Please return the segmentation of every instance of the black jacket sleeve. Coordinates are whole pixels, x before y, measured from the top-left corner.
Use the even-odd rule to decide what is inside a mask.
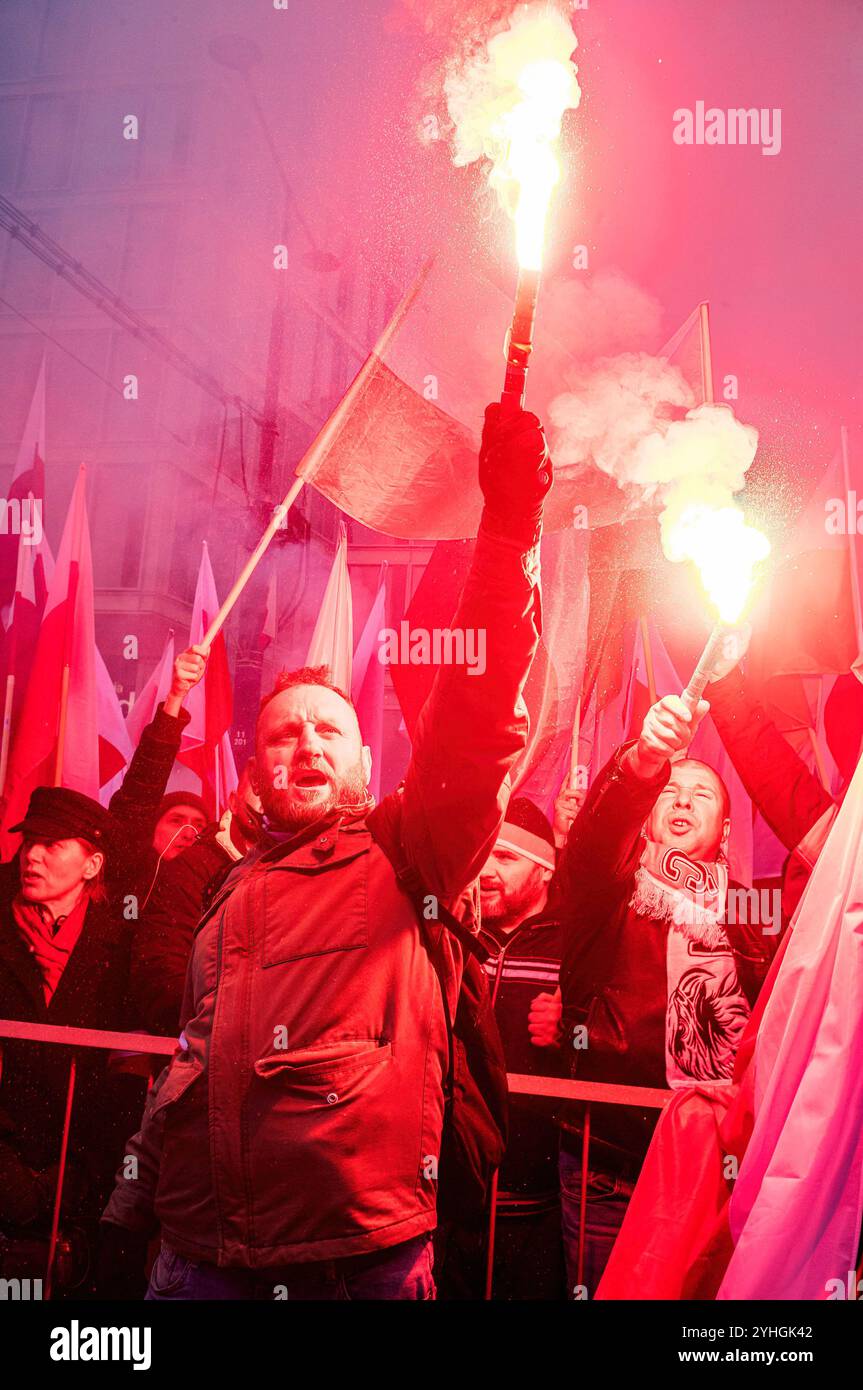
[[[157,821],[157,814],[179,748],[183,729],[191,717],[183,708],[176,717],[167,715],[161,703],[152,721],[144,730],[121,785],[111,798],[108,808],[129,838],[150,844]]]
[[[155,862],[152,842],[160,805],[180,744],[182,731],[190,717],[184,709],[175,717],[166,714],[160,704],[153,720],[144,730],[121,785],[112,797],[109,806],[115,822],[115,854],[109,861],[109,882],[112,898],[122,898],[133,895],[143,901],[152,878]]]
[[[631,743],[619,748],[591,786],[585,804],[571,827],[557,870],[555,903],[564,923],[564,942],[560,978],[565,1015],[575,999],[591,995],[599,963],[613,948],[613,942],[603,939],[612,932],[632,887],[642,852],[641,830],[669,776],[669,763],[665,763],[652,779],[640,779],[631,771],[626,760]]]

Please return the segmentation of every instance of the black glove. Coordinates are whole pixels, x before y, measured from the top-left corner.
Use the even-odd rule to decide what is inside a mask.
[[[506,414],[499,403],[491,403],[486,410],[479,459],[479,479],[486,505],[486,517],[495,531],[509,538],[532,544],[535,539],[541,518],[543,501],[552,485],[552,464],[542,427],[537,415],[521,410]]]

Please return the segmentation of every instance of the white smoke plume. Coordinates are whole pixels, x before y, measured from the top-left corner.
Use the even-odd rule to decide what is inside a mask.
[[[662,547],[669,560],[694,559],[693,543],[704,549],[704,530],[693,531],[692,517],[737,511],[740,525],[744,521],[733,499],[743,488],[757,449],[758,430],[737,420],[727,405],[695,404],[692,390],[679,369],[664,359],[644,353],[627,353],[600,360],[587,369],[575,389],[554,399],[549,412],[555,430],[551,449],[559,467],[594,465],[615,479],[632,501],[659,507]],[[723,536],[731,534],[727,517]]]

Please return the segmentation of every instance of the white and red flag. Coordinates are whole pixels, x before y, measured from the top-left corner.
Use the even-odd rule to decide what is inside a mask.
[[[31,791],[38,785],[65,785],[97,798],[100,784],[98,703],[96,669],[92,559],[86,512],[85,471],[82,466],[75,485],[46,602],[27,687],[27,693],[12,746],[7,777],[4,827],[14,823],[23,816]]]
[[[461,539],[475,537],[483,503],[476,469],[484,404],[499,399],[503,373],[502,339],[513,312],[513,300],[460,259],[439,257],[421,271],[346,394],[317,437],[298,473],[346,514],[385,535],[429,539]],[[601,525],[621,515],[624,497],[614,481],[597,468],[559,469],[543,513],[546,534],[572,525],[574,506],[589,507],[592,525]],[[572,354],[560,346],[546,329],[530,368],[529,408],[546,420],[551,399],[567,387],[574,368]]]
[[[381,798],[381,764],[383,752],[383,720],[385,668],[380,658],[382,635],[386,626],[386,563],[381,568],[378,588],[353,656],[351,697],[355,705],[363,741],[371,749],[372,761],[370,789],[377,802]]]
[[[15,585],[7,626],[3,639],[0,666],[2,672],[3,710],[2,752],[0,759],[0,791],[5,784],[11,740],[15,732],[26,692],[27,682],[34,657],[50,579],[54,569],[54,559],[44,534],[38,545],[24,542],[18,546]]]
[[[212,644],[204,678],[190,690],[184,705],[191,718],[183,731],[178,759],[201,779],[203,797],[215,816],[221,815],[231,791],[235,789],[238,781],[229,732],[233,717],[233,694],[224,635],[221,631]],[[207,546],[204,541],[194,601],[189,645],[200,644],[220,606]]]
[[[174,632],[172,628],[169,632],[160,658],[132,705],[125,722],[126,729],[133,746],[137,746],[144,728],[152,721],[159,705],[168,695],[172,681],[175,653]]]
[[[131,760],[137,741],[132,741],[113,680],[98,648],[94,652],[96,680],[99,759],[99,784],[102,789],[122,772]],[[108,800],[102,791],[102,801]]]
[[[339,542],[308,651],[306,665],[311,666],[325,665],[330,669],[334,684],[346,692],[350,690],[353,653],[352,597],[347,556],[347,535],[344,523],[340,523]]]
[[[847,1279],[856,1270],[863,1208],[863,838],[863,765],[861,761],[804,893],[758,1029],[751,1066],[754,1125],[731,1197],[729,1220],[734,1249],[717,1297],[721,1299],[823,1300],[847,1296]]]
[[[38,535],[29,537],[37,546],[42,537],[43,509],[45,482],[44,466],[45,454],[45,361],[43,357],[30,406],[12,478],[6,498],[8,512],[9,504],[16,503],[22,522],[22,530],[28,528],[32,531],[34,523],[38,523]],[[31,547],[21,532],[16,533],[9,527],[4,534],[0,534],[0,606],[5,622],[15,590],[18,570],[19,550]]]

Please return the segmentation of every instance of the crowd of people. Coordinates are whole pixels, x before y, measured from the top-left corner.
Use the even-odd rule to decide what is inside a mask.
[[[108,809],[69,788],[38,788],[20,825],[21,851],[0,872],[0,1018],[179,1038],[163,1071],[148,1054],[0,1038],[0,1275],[41,1275],[50,1239],[71,1057],[77,1070],[55,1264],[58,1294],[163,1300],[244,1298],[557,1299],[595,1295],[654,1131],[656,1109],[593,1104],[586,1174],[584,1105],[507,1089],[506,1074],[665,1089],[730,1081],[737,1046],[782,933],[727,914],[729,794],[716,770],[685,755],[707,703],[692,712],[674,695],[659,700],[582,796],[565,785],[552,823],[527,797],[509,795],[509,776],[527,740],[523,689],[542,627],[538,540],[553,468],[538,420],[488,409],[478,467],[485,503],[473,561],[452,626],[486,631],[486,672],[442,666],[420,720],[403,786],[376,806],[368,791],[370,762],[352,702],[321,667],[283,673],[261,704],[253,754],[219,822],[191,792],[165,793],[184,723],[183,699],[205,669],[195,648],[177,658],[171,692],[147,728]],[[725,663],[709,688],[711,715],[750,797],[787,848],[786,920],[824,840],[836,807],[749,694],[740,664]]]

